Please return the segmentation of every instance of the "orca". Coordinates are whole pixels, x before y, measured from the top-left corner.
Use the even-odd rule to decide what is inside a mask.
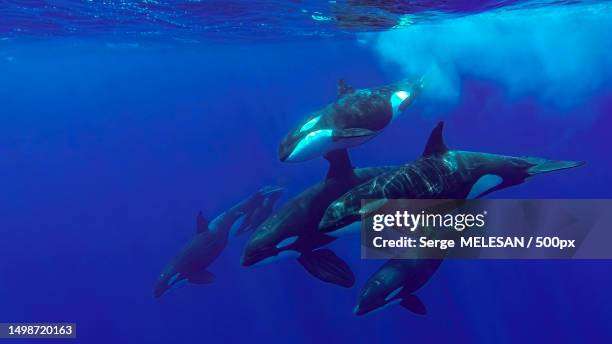
[[[208,284],[214,282],[214,275],[207,270],[208,266],[217,259],[228,243],[228,237],[239,220],[243,218],[244,231],[255,228],[257,223],[251,222],[254,217],[253,213],[262,212],[261,208],[273,207],[274,203],[282,192],[282,188],[272,187],[264,187],[257,192],[218,216],[210,222],[205,219],[201,211],[197,214],[195,235],[171,262],[167,265],[159,276],[158,280],[154,287],[153,294],[155,298],[159,298],[167,291],[187,282],[194,284]]]
[[[380,132],[410,105],[421,91],[422,81],[412,82],[406,79],[395,83],[378,87],[356,90],[341,79],[338,84],[338,99],[317,111],[303,121],[283,139],[279,147],[279,159],[284,162],[299,162],[309,160],[326,154],[334,150],[352,147],[363,143],[374,137]]]
[[[581,166],[585,163],[581,161],[558,161],[535,157],[517,157],[469,151],[449,150],[442,138],[443,122],[439,122],[432,132],[422,155],[419,159],[369,180],[352,189],[333,202],[326,211],[319,225],[321,232],[326,233],[332,232],[360,220],[362,199],[376,199],[376,207],[369,206],[368,213],[382,207],[388,199],[455,199],[480,198],[492,192],[520,184],[535,175]]]
[[[369,278],[360,292],[358,303],[354,310],[354,314],[361,315],[380,309],[393,304],[399,303],[399,305],[417,314],[422,315],[426,314],[426,308],[419,298],[413,293],[420,289],[428,281],[438,268],[442,261],[441,259],[390,259]]]
[[[310,187],[289,201],[259,226],[247,241],[241,260],[241,264],[248,267],[280,256],[291,255],[296,256],[299,263],[313,276],[325,282],[345,287],[350,287],[355,283],[355,278],[349,266],[331,250],[321,248],[337,238],[318,231],[318,224],[325,210],[329,204],[351,188],[380,174],[392,170],[392,167],[367,168],[353,169],[347,151],[343,149],[330,152],[325,157],[329,163],[329,169],[325,180]]]
[[[284,190],[283,188],[275,186],[268,186],[260,189],[259,193],[263,196],[263,199],[260,203],[252,202],[252,209],[248,209],[245,211],[247,215],[245,216],[244,220],[236,230],[236,235],[241,235],[250,232],[256,228],[273,213],[275,205],[282,195]]]

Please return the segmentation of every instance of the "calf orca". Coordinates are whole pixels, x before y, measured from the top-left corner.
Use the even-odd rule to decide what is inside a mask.
[[[261,203],[252,202],[253,204],[252,209],[245,210],[246,214],[244,220],[237,229],[235,235],[241,235],[251,231],[256,228],[271,215],[274,210],[274,206],[281,196],[283,192],[283,188],[274,186],[267,186],[258,191],[264,196]]]
[[[240,218],[244,219],[241,225],[243,231],[255,228],[256,223],[251,222],[254,218],[254,213],[261,212],[261,208],[272,207],[282,191],[281,188],[265,187],[246,199],[218,216],[209,223],[205,219],[201,212],[197,215],[195,236],[165,268],[160,275],[153,292],[155,298],[159,298],[168,290],[188,282],[195,284],[204,284],[213,283],[214,275],[206,269],[219,256],[227,244],[230,233],[237,234],[235,228]]]
[[[433,129],[421,158],[387,173],[382,174],[350,190],[329,206],[319,225],[321,231],[325,233],[334,231],[361,219],[359,215],[367,209],[361,209],[361,199],[375,199],[374,205],[381,206],[389,199],[454,199],[479,198],[492,192],[523,183],[527,178],[544,173],[581,166],[585,162],[577,161],[557,161],[534,157],[517,157],[467,151],[449,150],[445,144],[442,135],[443,123],[441,122]],[[375,210],[368,207],[367,213]]]
[[[374,88],[355,90],[340,79],[338,86],[338,99],[310,116],[284,138],[279,147],[279,160],[286,162],[299,162],[322,156],[331,151],[356,146],[372,138],[382,130],[395,118],[409,106],[420,92],[422,85],[421,81],[415,82],[404,80],[395,83]]]
[[[325,157],[329,162],[329,168],[325,181],[316,184],[307,189],[289,201],[256,229],[247,242],[241,261],[242,266],[251,266],[266,260],[293,253],[297,258],[298,262],[313,276],[323,281],[345,287],[350,287],[354,284],[355,278],[349,266],[330,250],[320,248],[337,238],[318,232],[318,224],[325,210],[329,204],[351,188],[380,174],[391,170],[391,167],[353,169],[347,151],[343,149],[330,152]]]

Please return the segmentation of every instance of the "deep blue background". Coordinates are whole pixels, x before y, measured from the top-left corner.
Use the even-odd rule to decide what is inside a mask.
[[[11,57],[0,61],[0,322],[77,322],[79,342],[93,343],[276,342],[307,343],[337,341],[356,343],[441,341],[499,343],[533,340],[568,342],[612,341],[611,263],[607,262],[527,262],[509,261],[447,262],[419,293],[430,313],[422,318],[395,306],[363,318],[352,315],[360,287],[381,262],[360,261],[356,237],[346,238],[331,246],[352,265],[359,280],[351,291],[319,282],[308,275],[294,260],[256,268],[239,267],[242,240],[232,243],[210,270],[217,275],[217,282],[207,286],[189,286],[154,300],[151,289],[161,269],[194,232],[195,215],[200,208],[210,218],[265,184],[281,184],[288,188],[285,199],[324,177],[326,165],[322,160],[293,165],[281,164],[275,157],[279,139],[305,115],[335,98],[336,80],[342,77],[358,88],[396,81],[394,66],[383,65],[369,49],[351,42],[325,42],[241,45],[114,45],[62,42],[12,45],[6,50]],[[524,197],[559,198],[612,196],[610,149],[612,92],[609,84],[585,95],[573,106],[557,107],[539,100],[536,96],[507,97],[503,86],[467,75],[461,78],[462,91],[459,103],[438,108],[423,99],[378,137],[351,153],[357,166],[398,164],[417,158],[435,121],[445,118],[447,145],[459,149],[588,161],[585,167],[534,178],[529,183],[498,193],[494,197]]]

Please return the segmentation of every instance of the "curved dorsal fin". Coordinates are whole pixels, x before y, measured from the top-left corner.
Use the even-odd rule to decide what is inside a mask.
[[[444,142],[443,135],[443,125],[445,124],[441,120],[432,131],[430,135],[422,155],[423,157],[431,155],[443,154],[449,150]]]
[[[337,87],[338,97],[341,97],[349,93],[350,93],[354,92],[354,88],[346,83],[344,80],[345,79],[339,79],[338,82]]]
[[[196,221],[196,233],[202,233],[208,230],[208,222],[204,217],[202,213],[202,211],[200,211],[197,216]]]
[[[324,157],[330,164],[326,179],[335,178],[335,179],[346,180],[355,177],[353,167],[346,149],[338,149],[327,153]]]

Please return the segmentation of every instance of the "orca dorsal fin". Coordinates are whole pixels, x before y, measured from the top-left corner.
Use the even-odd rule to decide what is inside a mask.
[[[338,97],[341,97],[349,93],[350,93],[354,92],[354,88],[346,83],[344,79],[339,79],[338,82],[337,87]]]
[[[355,177],[355,175],[353,167],[346,149],[339,149],[328,152],[324,157],[329,163],[329,169],[326,178],[326,180],[331,178],[343,180],[347,180]]]
[[[204,217],[202,213],[202,211],[200,211],[197,216],[196,221],[196,233],[200,234],[208,230],[208,222]]]
[[[442,154],[448,151],[448,148],[444,142],[443,135],[443,128],[444,124],[441,120],[432,131],[429,137],[426,145],[422,155],[424,157],[426,156]]]

